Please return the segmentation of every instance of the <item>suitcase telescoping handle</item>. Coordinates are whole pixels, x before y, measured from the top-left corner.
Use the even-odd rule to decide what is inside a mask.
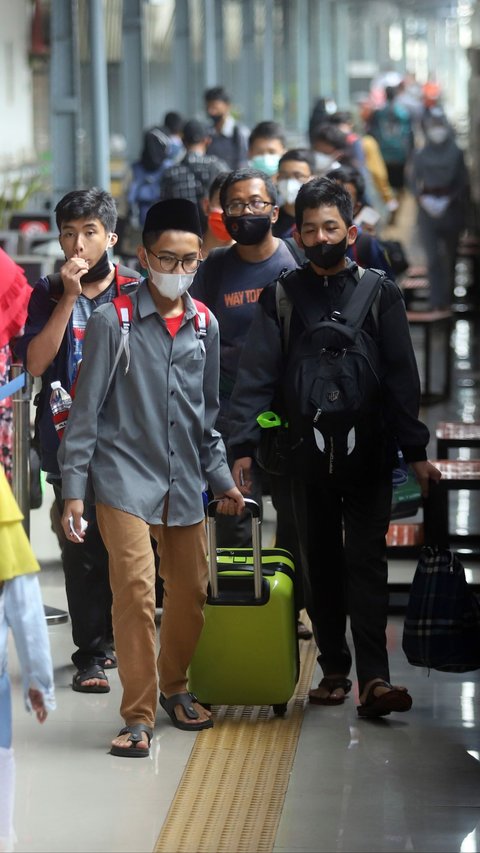
[[[245,509],[251,513],[252,531],[253,559],[254,589],[254,593],[255,599],[260,599],[262,592],[261,538],[261,530],[260,509],[258,503],[252,499],[245,497]],[[218,585],[218,578],[216,554],[217,554],[216,539],[216,520],[215,520],[217,500],[211,500],[207,507],[207,524],[208,546],[208,554],[211,598],[219,598]]]

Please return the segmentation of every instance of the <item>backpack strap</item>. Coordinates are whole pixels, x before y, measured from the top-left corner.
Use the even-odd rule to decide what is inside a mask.
[[[276,310],[281,332],[282,346],[283,354],[287,355],[290,335],[290,325],[293,308],[293,304],[286,292],[282,283],[285,273],[283,273],[276,282],[275,298],[276,302]]]
[[[285,237],[281,238],[283,242],[289,250],[291,254],[296,262],[298,266],[302,266],[306,263],[307,259],[303,250],[298,246],[293,237]]]
[[[125,374],[128,372],[130,363],[130,356],[129,337],[133,313],[133,305],[130,297],[126,294],[122,294],[112,300],[119,322],[121,335],[120,344],[115,357],[108,381],[107,389],[109,388],[114,375],[123,352],[126,354],[126,361]]]
[[[61,275],[57,271],[57,273],[48,274],[46,277],[49,283],[49,295],[51,300],[57,302],[62,296],[64,287],[63,282]]]
[[[195,321],[194,320],[197,337],[202,338],[206,337],[208,328],[210,321],[210,314],[207,306],[197,299],[192,299],[196,309]]]
[[[385,272],[378,270],[365,270],[358,265],[359,281],[362,280],[362,288],[357,285],[348,303],[343,312],[334,312],[332,319],[336,321],[360,328],[371,308],[377,330],[379,323],[379,307],[377,297],[380,293],[380,285],[385,276]],[[294,302],[285,289],[283,282],[289,271],[284,271],[276,282],[276,310],[282,337],[282,347],[285,355],[288,350],[290,331],[290,325]],[[305,320],[300,307],[296,305],[298,311],[305,325]]]
[[[343,324],[356,328],[361,328],[366,317],[375,300],[380,289],[381,283],[385,277],[385,272],[372,269],[368,269],[363,271],[353,293],[343,311],[334,311],[332,315],[332,319]]]

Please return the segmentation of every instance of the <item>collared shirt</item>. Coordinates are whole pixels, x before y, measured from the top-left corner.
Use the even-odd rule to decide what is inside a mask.
[[[195,524],[204,518],[202,491],[206,480],[216,494],[233,487],[222,439],[214,427],[218,409],[219,360],[219,337],[217,320],[210,312],[206,338],[199,338],[195,323],[195,306],[188,294],[184,294],[185,315],[178,333],[172,338],[150,295],[147,284],[143,283],[132,297],[133,313],[130,335],[130,365],[126,374],[123,354],[109,390],[108,379],[120,342],[119,321],[113,305],[101,306],[93,313],[86,330],[82,364],[75,397],[59,452],[63,498],[84,498],[89,465],[96,501],[135,515],[152,524],[161,524],[165,498],[169,494],[168,526]]]

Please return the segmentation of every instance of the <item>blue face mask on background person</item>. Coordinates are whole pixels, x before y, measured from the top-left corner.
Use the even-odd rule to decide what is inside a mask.
[[[269,176],[271,176],[277,173],[280,157],[278,154],[266,153],[268,154],[257,155],[248,162],[250,166],[263,172]]]

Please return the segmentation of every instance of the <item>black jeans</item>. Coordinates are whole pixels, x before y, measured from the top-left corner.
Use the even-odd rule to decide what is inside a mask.
[[[83,544],[75,544],[64,539],[62,550],[62,561],[65,578],[66,592],[72,628],[73,643],[79,648],[72,655],[72,660],[77,669],[84,669],[96,663],[101,665],[106,658],[111,656],[114,644],[111,615],[112,597],[109,580],[108,563],[108,555],[98,528],[94,506],[86,502],[84,514],[89,523]],[[53,483],[56,503],[61,515],[63,512],[63,500],[61,496],[61,480]]]
[[[324,674],[349,673],[353,661],[346,640],[346,619],[349,614],[355,654],[355,661],[360,693],[369,679],[377,677],[390,681],[386,639],[386,629],[388,613],[388,573],[385,538],[389,522],[391,503],[391,473],[385,473],[381,478],[360,483],[336,484],[293,482],[294,505],[306,575],[306,607],[313,624],[315,637],[320,653],[318,660]]]
[[[289,551],[292,555],[295,568],[294,583],[294,600],[297,617],[305,605],[302,557],[294,511],[292,489],[292,481],[290,476],[269,475],[270,492],[273,505],[276,511],[276,527],[275,546]]]

